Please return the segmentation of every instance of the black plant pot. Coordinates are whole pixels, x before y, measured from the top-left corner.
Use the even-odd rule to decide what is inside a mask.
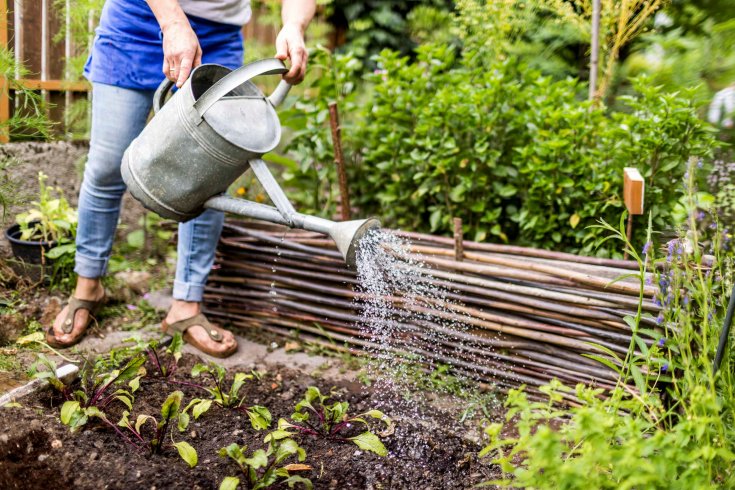
[[[20,239],[21,232],[18,223],[5,230],[5,235],[11,245],[11,248],[15,257],[25,263],[32,264],[42,264],[44,255],[47,252],[58,243],[55,241],[48,242],[42,241],[26,241]],[[45,262],[47,266],[50,262],[50,259],[46,258]]]

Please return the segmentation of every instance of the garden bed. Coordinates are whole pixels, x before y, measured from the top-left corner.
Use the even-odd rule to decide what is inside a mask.
[[[247,445],[249,451],[265,447],[263,440],[266,432],[257,432],[251,427],[246,413],[214,405],[197,420],[192,419],[185,433],[175,432],[175,437],[192,445],[198,452],[198,464],[190,469],[169,443],[158,456],[133,448],[111,429],[94,419],[74,434],[59,419],[59,409],[64,400],[57,392],[46,391],[23,401],[23,407],[0,409],[0,426],[5,427],[0,440],[0,489],[41,488],[51,482],[61,488],[217,488],[225,477],[238,475],[239,470],[233,462],[217,454],[220,449],[230,444]],[[354,383],[332,383],[328,380],[316,380],[302,373],[283,369],[272,369],[259,379],[246,382],[240,393],[249,404],[263,405],[270,410],[274,422],[282,417],[288,418],[308,387],[314,384],[325,394],[333,390],[333,400],[349,401],[351,415],[378,408],[396,421],[395,433],[382,439],[389,453],[384,457],[362,450],[352,443],[334,442],[299,434],[294,438],[307,452],[305,462],[313,469],[299,473],[313,482],[315,488],[335,489],[354,488],[394,489],[401,488],[442,489],[469,488],[480,482],[498,477],[497,468],[478,461],[479,446],[462,436],[467,430],[456,422],[456,414],[437,410],[424,403],[408,401],[401,395],[391,395]],[[177,389],[184,393],[183,406],[192,398],[207,396],[200,388],[182,385],[178,382],[202,382],[188,375],[197,358],[186,355],[172,381],[144,376],[136,393],[131,419],[139,413],[158,415],[168,394]],[[110,412],[110,420],[117,421],[124,407],[118,402]]]

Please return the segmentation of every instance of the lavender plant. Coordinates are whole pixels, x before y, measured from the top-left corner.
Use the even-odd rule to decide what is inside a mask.
[[[340,442],[352,442],[362,449],[383,456],[387,456],[387,450],[379,437],[389,437],[394,431],[394,422],[379,410],[372,410],[353,416],[348,414],[349,406],[348,402],[340,402],[328,403],[330,397],[322,394],[317,387],[311,386],[306,391],[303,399],[297,403],[290,422],[283,418],[279,419],[277,429],[266,436],[265,442],[283,439],[298,433]],[[366,418],[370,418],[382,421],[386,428],[378,434],[372,432]],[[348,436],[344,434],[355,427],[361,427],[366,430],[355,436]]]
[[[490,442],[481,453],[500,465],[504,473],[503,478],[490,483],[517,488],[556,489],[607,489],[630,488],[664,489],[731,488],[735,486],[735,472],[731,469],[735,459],[735,381],[732,368],[735,359],[732,348],[717,373],[713,369],[713,361],[728,294],[732,285],[734,254],[724,246],[723,232],[716,226],[705,226],[695,185],[696,161],[690,161],[687,177],[686,224],[676,240],[667,243],[660,254],[649,240],[639,252],[626,238],[623,231],[603,225],[615,240],[619,240],[639,263],[642,271],[653,270],[661,312],[656,321],[661,333],[654,345],[639,342],[641,311],[629,321],[632,331],[631,346],[625,359],[618,359],[620,379],[615,389],[608,393],[582,385],[567,387],[555,380],[541,390],[549,397],[545,402],[531,402],[523,389],[511,390],[507,400],[507,424],[491,424],[485,429]],[[561,408],[562,395],[575,395],[578,405],[566,409]],[[505,436],[511,423],[515,436]],[[634,381],[634,389],[624,386],[627,380]],[[645,275],[639,274],[641,285],[645,284]]]

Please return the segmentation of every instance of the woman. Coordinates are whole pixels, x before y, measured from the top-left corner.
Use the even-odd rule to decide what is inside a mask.
[[[106,271],[125,187],[120,172],[122,156],[126,148],[144,127],[151,109],[153,93],[165,76],[181,87],[195,67],[202,63],[215,63],[234,69],[242,65],[243,55],[241,28],[250,18],[250,0],[106,0],[90,56],[85,67],[85,75],[92,83],[92,124],[90,148],[79,199],[79,217],[75,271],[78,277],[74,293],[46,334],[47,343],[56,347],[70,347],[82,339],[105,299],[101,278]],[[173,290],[174,301],[162,325],[165,331],[182,331],[185,340],[206,353],[225,358],[238,350],[233,334],[208,322],[201,312],[203,292],[223,223],[223,213],[207,209],[201,216],[179,225],[178,258]],[[303,33],[315,12],[315,0],[282,0],[283,27],[276,39],[276,58],[290,60],[291,66],[284,79],[293,84],[303,81],[307,60]]]

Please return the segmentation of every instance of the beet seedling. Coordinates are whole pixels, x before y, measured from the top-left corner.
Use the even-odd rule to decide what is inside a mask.
[[[169,430],[174,423],[182,433],[188,426],[189,420],[188,416],[180,410],[183,397],[182,391],[175,391],[168,396],[161,408],[161,417],[158,421],[153,416],[142,414],[137,417],[134,426],[130,421],[128,411],[124,411],[120,420],[117,425],[127,429],[135,438],[135,442],[124,435],[128,442],[138,449],[149,448],[151,454],[159,454],[167,434],[170,435],[172,446],[176,448],[180,456],[190,467],[194,467],[198,461],[198,456],[196,451],[191,445],[184,441],[176,442],[173,437],[173,430]],[[147,421],[154,425],[152,436],[148,439],[143,436],[142,431]]]
[[[132,409],[132,405],[134,401],[134,393],[139,387],[140,379],[146,372],[143,366],[145,358],[139,355],[129,360],[122,368],[103,373],[85,363],[80,374],[80,384],[79,389],[73,391],[56,377],[54,363],[41,354],[33,367],[37,370],[33,377],[45,379],[65,397],[65,401],[61,408],[60,417],[62,423],[69,426],[73,432],[86,424],[91,417],[99,418],[109,424],[104,414],[108,406],[116,400],[124,404],[128,409]],[[127,388],[120,387],[127,382]],[[37,369],[40,367],[47,368],[42,370]]]
[[[245,478],[250,490],[258,490],[268,488],[275,484],[286,485],[291,488],[300,483],[307,489],[313,489],[312,483],[309,479],[290,473],[298,471],[307,471],[312,469],[309,465],[301,464],[306,456],[306,452],[293,439],[285,438],[280,440],[272,440],[265,449],[259,449],[253,452],[250,456],[246,457],[247,446],[239,446],[234,443],[224,448],[220,449],[219,454],[223,457],[228,457],[237,463]],[[240,483],[240,478],[231,476],[225,478],[220,485],[219,490],[236,490]],[[283,462],[293,456],[300,462],[281,466]]]
[[[251,374],[241,373],[236,373],[228,391],[225,384],[226,371],[223,367],[212,363],[209,364],[196,364],[192,369],[191,376],[195,377],[206,375],[211,379],[212,385],[208,386],[200,385],[196,386],[207,391],[211,395],[212,399],[193,399],[183,411],[187,415],[190,408],[195,419],[210,409],[212,401],[224,408],[233,408],[244,412],[248,415],[252,427],[256,430],[264,430],[270,427],[272,416],[266,407],[255,405],[247,407],[242,406],[245,400],[239,393],[246,381],[257,378],[259,374],[255,372]]]
[[[182,356],[183,340],[182,335],[177,331],[173,336],[170,344],[159,353],[158,347],[158,343],[154,341],[149,342],[145,348],[145,352],[150,362],[154,367],[158,376],[164,378],[168,378],[172,376],[178,367],[178,363]]]
[[[303,399],[295,406],[295,410],[291,417],[292,423],[283,418],[279,419],[277,429],[266,435],[265,442],[286,438],[298,433],[344,442],[352,442],[362,449],[383,456],[387,456],[387,450],[379,437],[386,437],[394,433],[394,424],[390,418],[378,410],[370,410],[364,413],[353,416],[348,415],[349,406],[348,402],[341,402],[327,403],[330,397],[326,395],[322,395],[318,388],[311,386],[307,390]],[[386,426],[385,430],[376,435],[370,429],[365,417],[381,420]],[[348,437],[343,434],[358,424],[363,426],[365,431],[355,436]]]

